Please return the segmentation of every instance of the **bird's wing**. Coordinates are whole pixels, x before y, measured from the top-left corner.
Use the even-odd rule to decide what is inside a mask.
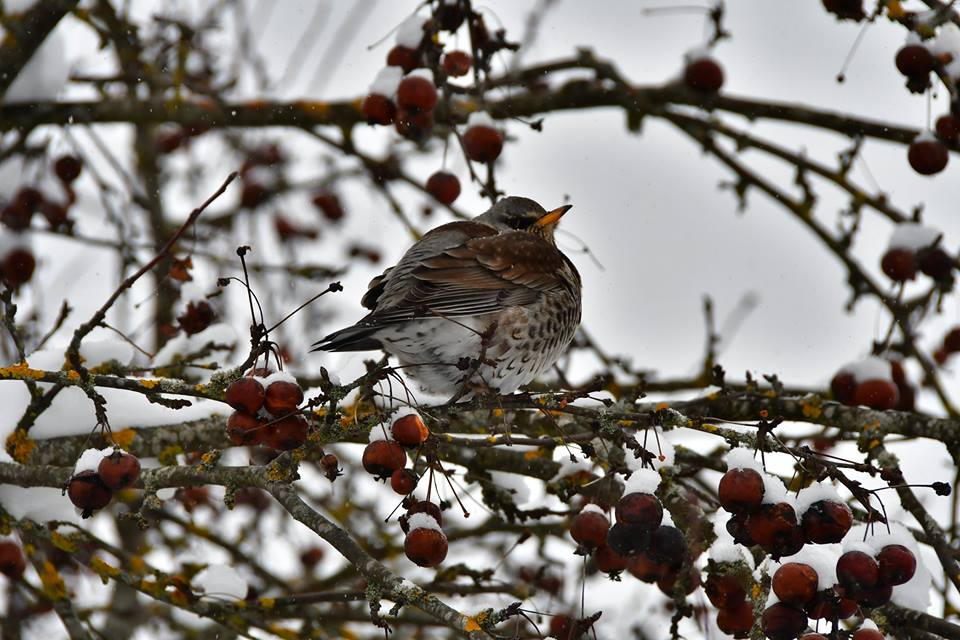
[[[419,317],[458,317],[495,312],[505,307],[526,305],[537,301],[545,293],[567,285],[559,274],[564,265],[562,255],[548,242],[528,232],[508,232],[499,234],[487,234],[464,239],[456,245],[426,252],[418,252],[414,264],[406,264],[410,251],[386,278],[375,285],[384,287],[373,311],[361,323],[377,325],[393,323]]]

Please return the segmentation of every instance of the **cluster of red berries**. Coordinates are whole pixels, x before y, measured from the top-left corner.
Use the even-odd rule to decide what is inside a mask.
[[[787,502],[765,502],[765,483],[760,471],[752,468],[730,468],[721,479],[718,489],[718,497],[723,509],[732,514],[726,525],[735,542],[747,546],[758,545],[775,560],[797,553],[805,544],[827,544],[840,542],[853,524],[852,512],[846,504],[832,499],[817,500],[810,504],[798,519],[794,506]]]
[[[724,81],[724,72],[720,64],[706,51],[699,50],[688,54],[683,76],[684,84],[690,89],[700,94],[711,95],[716,93],[722,88]]]
[[[0,540],[0,574],[4,575],[11,580],[16,580],[20,578],[25,570],[26,566],[26,561],[20,546],[11,540]]]
[[[940,245],[942,235],[936,230],[911,222],[898,224],[894,229],[886,251],[881,260],[881,269],[892,281],[903,282],[914,279],[918,271],[939,282],[947,282],[951,280],[956,258],[948,254]]]
[[[916,391],[908,382],[902,363],[896,360],[886,360],[875,356],[844,366],[835,374],[830,383],[832,394],[837,401],[850,406],[865,406],[878,410],[896,409],[910,412],[914,407]]]
[[[114,492],[132,486],[139,477],[141,466],[137,457],[119,450],[115,450],[100,460],[97,470],[88,469],[80,471],[71,478],[67,487],[67,493],[72,503],[81,510],[81,518],[90,518],[94,512],[107,506],[112,499]]]
[[[943,365],[952,354],[960,352],[960,326],[953,328],[945,334],[940,347],[934,351],[933,355],[935,360],[938,364]]]
[[[297,409],[304,399],[303,391],[291,375],[260,370],[253,370],[247,375],[232,382],[226,390],[225,399],[235,410],[227,420],[227,434],[231,441],[238,445],[262,445],[275,450],[290,450],[299,447],[307,440],[308,422]],[[265,374],[262,379],[257,374]]]
[[[732,573],[726,573],[720,570],[721,562],[711,566],[704,584],[704,591],[708,599],[717,609],[716,623],[719,629],[729,635],[740,638],[745,638],[752,626],[754,619],[753,606],[746,598],[747,590],[740,577]]]
[[[413,493],[419,481],[419,476],[411,469],[406,468],[407,456],[404,448],[413,449],[419,447],[425,442],[430,432],[419,415],[415,413],[409,413],[394,420],[390,432],[391,438],[374,439],[365,447],[362,457],[362,463],[365,470],[379,480],[389,479],[392,488],[397,494],[407,496]],[[379,434],[375,429],[371,435],[375,437]]]

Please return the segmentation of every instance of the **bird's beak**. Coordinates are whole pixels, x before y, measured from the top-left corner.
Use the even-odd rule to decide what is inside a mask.
[[[550,211],[535,222],[535,226],[540,227],[544,227],[555,224],[573,205],[567,204]]]

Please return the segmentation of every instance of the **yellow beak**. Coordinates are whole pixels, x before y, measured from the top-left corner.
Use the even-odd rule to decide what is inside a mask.
[[[567,204],[550,211],[535,222],[535,226],[542,227],[555,224],[573,205]]]

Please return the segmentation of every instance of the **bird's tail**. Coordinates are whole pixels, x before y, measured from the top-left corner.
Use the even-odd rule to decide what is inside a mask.
[[[381,327],[371,326],[353,325],[330,334],[312,345],[311,351],[331,351],[335,352],[376,350],[382,348],[380,341],[372,336]]]

